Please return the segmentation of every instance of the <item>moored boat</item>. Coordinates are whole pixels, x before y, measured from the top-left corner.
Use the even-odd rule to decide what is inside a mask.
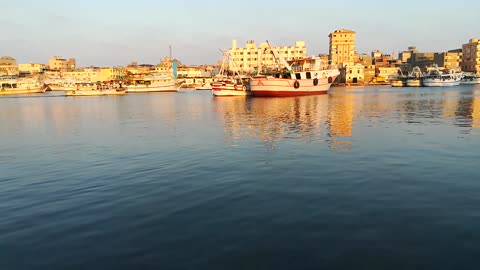
[[[424,75],[421,70],[418,66],[415,66],[412,71],[412,72],[409,73],[406,80],[406,86],[411,87],[420,87],[422,86],[422,82],[421,79]]]
[[[97,96],[116,95],[114,96],[123,95],[126,93],[126,88],[121,84],[111,83],[107,84],[99,83],[77,83],[74,90],[66,90],[65,93],[66,96]]]
[[[26,79],[22,79],[12,77],[8,78],[0,78],[0,95],[7,95],[28,94],[45,93],[48,87],[42,82],[35,80]]]
[[[268,75],[262,75],[253,77],[250,82],[250,87],[253,96],[266,97],[277,97],[300,96],[309,95],[326,94],[334,80],[340,73],[338,69],[329,65],[319,57],[292,60],[290,64],[267,42],[270,47],[270,50],[278,61],[281,68],[276,73]]]
[[[215,96],[251,96],[250,86],[249,88],[250,77],[242,76],[237,72],[236,64],[233,59],[229,57],[230,55],[223,51],[223,59],[221,68],[216,80],[212,84],[212,94]],[[233,77],[231,74],[229,77],[229,73],[226,69],[226,63],[229,58],[235,68],[233,71]]]
[[[461,79],[460,84],[480,84],[480,75],[477,74],[465,73],[463,78]]]
[[[424,86],[431,87],[436,87],[455,86],[459,85],[461,80],[463,76],[463,74],[459,73],[455,73],[452,69],[448,72],[441,72],[438,68],[438,66],[434,65],[429,69],[427,73],[422,79],[422,83]]]
[[[394,79],[396,80],[391,80],[391,86],[394,87],[404,87],[406,84],[406,82],[402,80],[398,79]]]
[[[145,77],[135,78],[128,82],[126,86],[128,93],[135,93],[156,92],[178,92],[184,82],[168,76],[143,76]]]

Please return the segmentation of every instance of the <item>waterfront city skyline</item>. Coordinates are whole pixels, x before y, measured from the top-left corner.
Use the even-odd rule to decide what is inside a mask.
[[[100,66],[126,65],[132,61],[154,64],[169,54],[169,46],[173,46],[173,56],[188,64],[194,65],[214,63],[221,59],[218,48],[230,49],[232,39],[236,39],[241,47],[248,40],[254,40],[257,44],[267,39],[276,45],[292,45],[298,40],[305,40],[308,56],[328,52],[328,34],[337,29],[346,28],[357,32],[356,50],[360,53],[368,53],[375,49],[388,54],[405,50],[412,45],[423,51],[443,51],[459,48],[471,38],[480,36],[479,30],[480,19],[474,12],[480,9],[480,3],[473,1],[457,1],[453,4],[438,0],[434,5],[426,2],[404,1],[399,5],[393,7],[381,1],[368,0],[360,3],[350,0],[339,2],[294,1],[268,1],[262,2],[247,0],[241,3],[215,0],[202,2],[187,0],[164,3],[146,0],[130,1],[109,1],[97,2],[90,0],[71,2],[52,0],[39,2],[35,1],[13,2],[2,4],[3,15],[0,21],[5,32],[0,47],[0,54],[15,57],[19,63],[44,62],[52,56],[75,57],[79,66],[95,65]]]

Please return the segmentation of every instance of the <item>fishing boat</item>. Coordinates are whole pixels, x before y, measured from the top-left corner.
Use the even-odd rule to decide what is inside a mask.
[[[215,96],[247,96],[251,95],[250,86],[249,88],[250,77],[245,76],[241,76],[237,71],[236,62],[226,52],[222,51],[223,53],[223,59],[219,74],[216,76],[215,80],[212,84],[212,94]],[[233,62],[234,70],[229,72],[226,68],[226,64],[229,59]],[[233,75],[229,74],[233,72]]]
[[[480,75],[472,73],[465,73],[463,78],[461,79],[460,84],[480,84]]]
[[[0,83],[1,87],[0,90],[0,95],[9,95],[28,94],[45,93],[48,87],[44,83],[37,80],[26,79],[22,79],[14,77],[6,77],[4,78],[0,78]]]
[[[412,71],[408,74],[406,82],[406,86],[411,87],[421,87],[422,85],[421,79],[424,75],[421,70],[418,66],[415,66]]]
[[[422,83],[424,86],[431,87],[455,86],[459,85],[462,78],[463,78],[463,74],[459,73],[455,73],[454,69],[449,71],[450,72],[442,72],[439,70],[437,65],[433,65],[432,67],[428,69],[427,73],[422,79]]]
[[[113,83],[77,83],[74,90],[69,90],[65,91],[65,96],[97,96],[116,95],[114,96],[123,95],[126,93],[126,88],[120,83],[111,82]]]
[[[319,57],[315,57],[293,60],[289,63],[267,42],[270,51],[281,68],[272,74],[258,75],[253,77],[250,82],[250,87],[253,96],[268,97],[281,97],[326,94],[336,77],[340,75],[338,68],[329,65]]]
[[[212,85],[209,83],[204,83],[201,85],[199,85],[194,88],[197,90],[212,90]]]
[[[407,83],[403,80],[398,79],[395,79],[390,81],[391,82],[391,86],[394,87],[404,87],[406,84]]]

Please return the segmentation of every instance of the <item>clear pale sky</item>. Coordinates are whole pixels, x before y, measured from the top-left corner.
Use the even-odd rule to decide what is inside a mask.
[[[221,59],[219,48],[230,49],[232,39],[237,39],[238,45],[244,47],[247,40],[255,40],[257,44],[268,39],[274,45],[293,45],[296,40],[305,40],[309,56],[328,52],[328,33],[343,27],[357,32],[356,50],[361,53],[369,53],[376,48],[387,54],[404,50],[412,44],[421,51],[438,52],[459,48],[472,37],[480,38],[480,1],[468,0],[446,1],[442,0],[432,1],[405,0],[401,1],[353,0],[328,1],[318,0],[273,1],[267,0],[240,0],[234,1],[198,0],[127,0],[42,0],[8,1],[2,0],[0,22],[2,33],[0,39],[0,54],[15,57],[18,63],[38,62],[46,63],[50,56],[75,57],[79,66],[95,65],[100,66],[125,65],[133,61],[143,63],[156,64],[164,57],[169,55],[169,44],[173,49],[173,56],[186,64],[212,64]]]

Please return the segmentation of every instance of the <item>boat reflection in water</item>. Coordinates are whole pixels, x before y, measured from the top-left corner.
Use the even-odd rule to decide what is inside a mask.
[[[329,105],[333,98],[326,95],[311,96],[284,98],[247,98],[243,97],[227,99],[215,99],[216,110],[223,122],[225,142],[232,144],[248,141],[260,140],[270,149],[275,149],[279,141],[286,140],[295,140],[300,139],[309,142],[328,142],[330,149],[343,151],[351,149],[351,142],[344,139],[352,136],[352,107],[340,97],[333,100],[334,106]]]

